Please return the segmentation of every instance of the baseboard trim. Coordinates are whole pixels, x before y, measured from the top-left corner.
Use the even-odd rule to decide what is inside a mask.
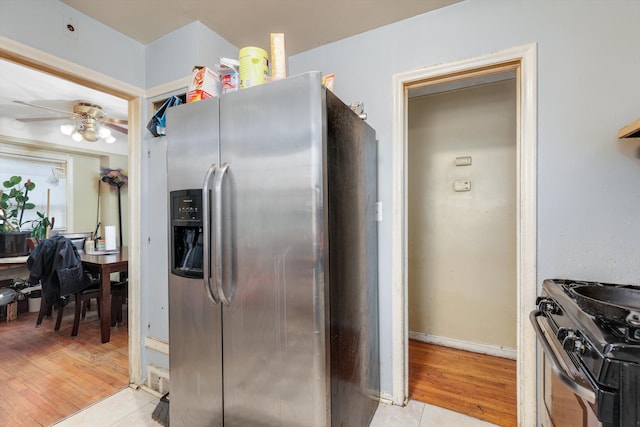
[[[166,342],[157,338],[151,337],[145,337],[145,347],[154,350],[163,354],[168,355],[169,353],[169,346],[168,342]]]
[[[421,332],[409,331],[409,338],[417,341],[444,346],[477,353],[490,355],[515,360],[517,359],[517,349],[503,346],[480,343],[468,341],[452,338],[439,336],[431,334],[426,334]]]
[[[396,405],[398,404],[394,402],[391,394],[387,393],[381,392],[379,402],[383,404],[392,405]],[[404,405],[399,405],[402,406]]]

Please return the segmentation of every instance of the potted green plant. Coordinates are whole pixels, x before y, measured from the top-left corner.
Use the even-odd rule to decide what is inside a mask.
[[[2,183],[3,187],[0,191],[0,257],[9,257],[27,255],[28,253],[27,238],[32,235],[41,239],[46,238],[46,228],[51,225],[49,220],[44,213],[37,212],[38,218],[33,220],[29,220],[23,221],[24,211],[36,208],[35,204],[29,202],[29,192],[35,188],[37,185],[28,178],[23,184],[21,176],[13,176]],[[30,224],[33,230],[23,231],[21,229],[25,224]]]
[[[49,228],[53,225],[49,218],[42,212],[37,211],[36,214],[39,217],[33,220],[25,222],[24,224],[30,223],[32,227],[31,235],[39,240],[42,240],[46,238],[47,228]]]

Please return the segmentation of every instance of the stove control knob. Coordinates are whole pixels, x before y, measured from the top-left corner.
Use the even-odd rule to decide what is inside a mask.
[[[571,329],[564,327],[559,327],[557,331],[556,336],[560,342],[563,342],[568,336],[572,336],[576,333]]]
[[[538,307],[540,311],[551,314],[562,314],[561,310],[554,300],[550,299],[541,299],[538,304]]]
[[[573,352],[584,353],[585,347],[583,340],[579,337],[570,333],[562,342],[564,350],[570,353]]]

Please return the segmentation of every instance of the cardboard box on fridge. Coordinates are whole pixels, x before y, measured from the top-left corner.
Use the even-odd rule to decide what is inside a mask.
[[[286,78],[287,74],[286,69],[286,55],[285,38],[284,33],[270,33],[271,51],[271,76],[272,80],[277,80]]]
[[[188,88],[187,99],[188,103],[212,97],[218,97],[220,92],[220,82],[218,74],[208,67],[196,66],[193,70],[192,78]]]

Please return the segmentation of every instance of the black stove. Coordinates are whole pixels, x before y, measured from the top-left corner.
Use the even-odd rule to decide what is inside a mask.
[[[551,382],[556,383],[553,394],[549,389],[543,392],[550,425],[640,426],[640,287],[634,286],[572,280],[556,280],[543,281],[541,296],[537,300],[538,309],[530,314],[531,319],[546,357],[547,362],[553,375],[546,374],[545,378],[549,385],[543,384],[543,388],[551,388]],[[575,417],[583,417],[574,424],[570,421],[558,422],[559,418],[566,417],[562,409],[574,401],[578,402],[575,407],[585,409]],[[560,396],[559,388],[564,388],[569,396],[564,402],[554,401],[554,396]]]

